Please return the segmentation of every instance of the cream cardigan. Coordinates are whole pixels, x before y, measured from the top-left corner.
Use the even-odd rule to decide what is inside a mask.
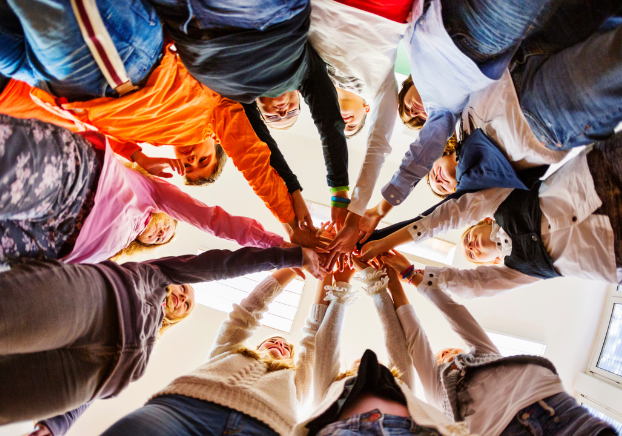
[[[326,306],[314,305],[311,309],[303,329],[304,335],[301,341],[296,370],[281,370],[268,372],[265,364],[236,352],[260,325],[259,321],[268,309],[268,305],[283,289],[273,277],[268,277],[257,286],[239,305],[235,305],[227,320],[222,324],[206,363],[187,375],[178,378],[153,397],[168,394],[178,394],[211,402],[234,409],[261,421],[283,436],[290,434],[297,420],[298,403],[304,401],[311,393],[311,367],[313,363],[315,351],[315,336],[326,311]]]

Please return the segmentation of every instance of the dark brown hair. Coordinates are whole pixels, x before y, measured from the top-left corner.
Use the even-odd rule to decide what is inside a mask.
[[[401,118],[405,125],[411,129],[416,130],[420,130],[424,125],[426,120],[418,116],[411,118],[409,114],[406,113],[406,108],[404,102],[406,94],[411,87],[414,86],[411,76],[408,76],[402,84],[402,87],[398,95],[398,112]]]

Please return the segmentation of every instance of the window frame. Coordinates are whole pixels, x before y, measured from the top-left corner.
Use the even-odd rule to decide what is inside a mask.
[[[597,367],[598,361],[602,351],[613,313],[614,304],[622,304],[622,285],[615,286],[611,285],[601,317],[599,328],[587,370],[587,373],[616,386],[622,389],[622,375],[617,375]]]

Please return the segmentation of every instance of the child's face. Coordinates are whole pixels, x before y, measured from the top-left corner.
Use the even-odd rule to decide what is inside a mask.
[[[433,191],[439,195],[444,196],[448,195],[454,192],[457,186],[456,173],[456,168],[457,164],[456,157],[456,153],[451,153],[453,154],[444,156],[434,162],[433,167],[429,174],[430,185]]]
[[[194,309],[195,303],[195,298],[194,288],[188,284],[179,285],[171,284],[169,287],[170,292],[167,297],[165,304],[165,315],[169,318],[182,318]]]
[[[158,245],[163,244],[169,241],[175,233],[176,225],[174,221],[169,215],[160,214],[155,217],[153,216],[143,231],[137,238],[141,243],[149,245]]]
[[[499,252],[496,247],[496,244],[490,240],[490,237],[492,229],[492,221],[489,217],[483,224],[476,225],[467,232],[461,242],[463,253],[468,261],[482,263],[499,263],[500,261]]]
[[[418,92],[414,84],[406,93],[404,99],[404,103],[405,115],[410,119],[418,117],[424,120],[428,118],[424,108],[421,97]],[[407,119],[402,121],[408,121]]]
[[[277,336],[265,340],[259,348],[259,351],[267,351],[276,359],[287,359],[291,358],[291,346],[284,338]]]
[[[300,111],[300,99],[298,91],[289,91],[276,98],[266,97],[261,97],[256,100],[258,107],[264,118],[264,121],[268,126],[282,129],[290,126],[294,124]]]
[[[181,160],[185,168],[186,174],[186,178],[192,180],[196,180],[210,177],[215,170],[217,163],[217,158],[215,148],[215,138],[213,135],[202,143],[183,147],[175,147],[174,150],[176,157]]]
[[[444,363],[452,362],[457,355],[465,353],[465,351],[461,349],[455,348],[446,348],[436,353],[437,362],[440,365]]]
[[[363,98],[351,92],[336,88],[337,92],[341,115],[346,125],[345,128],[345,134],[348,135],[358,131],[360,125],[370,109],[369,105],[366,104]]]

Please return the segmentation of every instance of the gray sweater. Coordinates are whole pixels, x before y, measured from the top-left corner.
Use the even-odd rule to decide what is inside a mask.
[[[254,272],[269,270],[274,268],[301,267],[303,262],[302,249],[298,247],[289,249],[273,248],[266,249],[250,248],[243,248],[233,252],[228,250],[211,250],[196,256],[192,255],[162,258],[139,263],[130,262],[119,265],[111,261],[90,265],[62,264],[65,275],[80,274],[82,269],[94,270],[106,280],[107,292],[113,292],[117,301],[120,334],[119,343],[119,358],[109,376],[103,381],[99,390],[93,399],[106,398],[117,395],[130,383],[143,375],[164,317],[162,306],[169,284],[197,283],[235,277]],[[85,411],[88,405],[84,405],[76,409],[40,422],[47,426],[55,436],[63,436],[77,418]]]
[[[519,410],[544,398],[565,391],[551,361],[537,356],[513,356],[504,358],[482,328],[464,306],[455,302],[448,294],[436,288],[426,288],[424,295],[439,308],[453,329],[471,348],[469,352],[458,356],[453,362],[439,366],[426,336],[412,305],[401,306],[397,312],[408,341],[408,348],[422,383],[427,400],[453,419],[466,421],[471,432],[484,436],[500,434]],[[451,370],[454,362],[460,370]]]

